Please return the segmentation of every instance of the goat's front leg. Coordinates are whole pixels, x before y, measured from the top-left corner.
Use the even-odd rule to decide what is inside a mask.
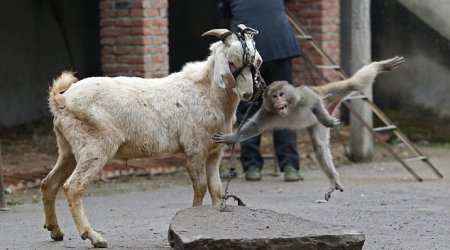
[[[215,152],[209,155],[206,165],[206,170],[208,187],[212,202],[213,205],[217,205],[221,204],[222,198],[222,187],[220,178],[219,167],[220,161],[222,156],[222,152],[220,150],[219,152]]]
[[[75,170],[63,186],[64,190],[74,222],[80,235],[83,240],[89,239],[94,247],[99,248],[107,248],[107,241],[97,232],[92,228],[85,214],[83,203],[82,199],[87,185],[91,183],[108,160],[107,156],[100,153],[90,152],[86,153],[81,153]]]
[[[336,170],[333,161],[329,145],[329,136],[330,130],[320,124],[317,124],[308,128],[308,129],[313,145],[314,150],[318,161],[323,171],[329,179],[330,183],[328,191],[325,195],[325,200],[330,200],[331,194],[334,190],[340,190],[342,193],[343,189],[341,183],[340,184],[339,174]]]
[[[194,193],[193,202],[193,206],[200,206],[203,204],[203,200],[207,190],[207,181],[205,165],[206,163],[206,157],[201,154],[197,153],[190,156],[186,157],[186,165],[187,171],[191,179],[193,187]]]

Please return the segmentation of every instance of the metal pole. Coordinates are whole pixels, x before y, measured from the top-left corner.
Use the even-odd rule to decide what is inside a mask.
[[[4,211],[9,210],[6,207],[5,196],[4,183],[3,179],[2,164],[1,148],[1,144],[0,147],[0,211]]]

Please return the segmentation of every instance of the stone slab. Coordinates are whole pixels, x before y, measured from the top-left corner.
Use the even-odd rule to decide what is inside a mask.
[[[207,249],[214,249],[218,250],[227,249],[330,249],[362,249],[365,239],[364,233],[354,230],[344,230],[343,227],[326,225],[310,220],[301,218],[288,214],[281,214],[271,210],[267,210],[236,206],[227,206],[226,212],[221,212],[219,207],[207,206],[182,209],[173,217],[169,227],[168,237],[171,247],[178,249],[194,249],[198,250]]]

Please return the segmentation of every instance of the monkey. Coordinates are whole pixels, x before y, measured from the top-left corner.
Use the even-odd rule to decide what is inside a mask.
[[[350,78],[320,86],[310,87],[306,86],[294,87],[283,81],[272,83],[263,95],[263,103],[261,108],[245,123],[241,129],[233,134],[227,134],[217,133],[211,138],[215,143],[234,144],[248,139],[260,134],[266,130],[275,128],[280,129],[284,128],[291,129],[307,129],[311,139],[316,157],[321,168],[328,178],[330,183],[325,198],[326,202],[330,199],[331,193],[335,190],[343,191],[338,172],[336,170],[333,161],[329,145],[329,140],[330,128],[339,124],[339,120],[329,114],[334,113],[337,108],[344,99],[355,91],[361,91],[372,85],[376,77],[379,73],[392,71],[405,62],[404,58],[399,56],[386,60],[377,62],[373,62],[361,68]]]
[[[249,139],[260,134],[264,131],[269,129],[278,128],[301,129],[317,123],[319,123],[326,127],[333,127],[339,124],[339,120],[329,114],[325,106],[323,99],[310,88],[306,86],[295,87],[284,81],[274,81],[270,86],[263,94],[262,99],[262,106],[249,121],[245,123],[241,130],[234,134],[224,135],[219,133],[213,137],[213,141],[228,144],[232,144]]]

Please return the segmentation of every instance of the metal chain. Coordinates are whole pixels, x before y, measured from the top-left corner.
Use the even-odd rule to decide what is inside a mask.
[[[236,33],[236,35],[240,41],[242,45],[243,49],[243,66],[239,70],[235,77],[240,74],[241,70],[245,67],[250,67],[253,79],[254,87],[256,87],[257,91],[253,98],[242,119],[237,130],[240,131],[246,120],[251,110],[263,92],[266,88],[265,82],[261,76],[259,69],[253,65],[255,60],[256,54],[256,49],[255,42],[253,38],[253,35],[258,33],[258,31],[248,27],[241,31],[241,33]],[[237,201],[239,206],[245,206],[244,202],[240,198],[235,195],[228,193],[229,184],[236,170],[234,164],[235,158],[235,144],[232,144],[231,151],[229,167],[229,171],[224,192],[222,196],[222,200],[220,212],[224,212],[226,207],[226,200],[230,197]],[[250,50],[246,44],[245,34],[249,35],[251,41],[254,49],[253,55],[250,54]]]
[[[239,206],[246,206],[244,202],[238,197],[236,195],[230,194],[228,192],[229,185],[233,175],[235,173],[236,169],[234,165],[235,158],[235,144],[233,144],[231,148],[230,160],[229,167],[229,171],[224,192],[222,196],[222,201],[220,211],[224,213],[226,206],[226,200],[230,197],[237,201]],[[256,69],[255,75],[253,81],[254,79],[255,84],[258,88],[257,92],[254,96],[241,121],[237,130],[240,131],[246,120],[250,112],[254,105],[261,95],[266,88],[265,82],[260,74],[259,69]]]

